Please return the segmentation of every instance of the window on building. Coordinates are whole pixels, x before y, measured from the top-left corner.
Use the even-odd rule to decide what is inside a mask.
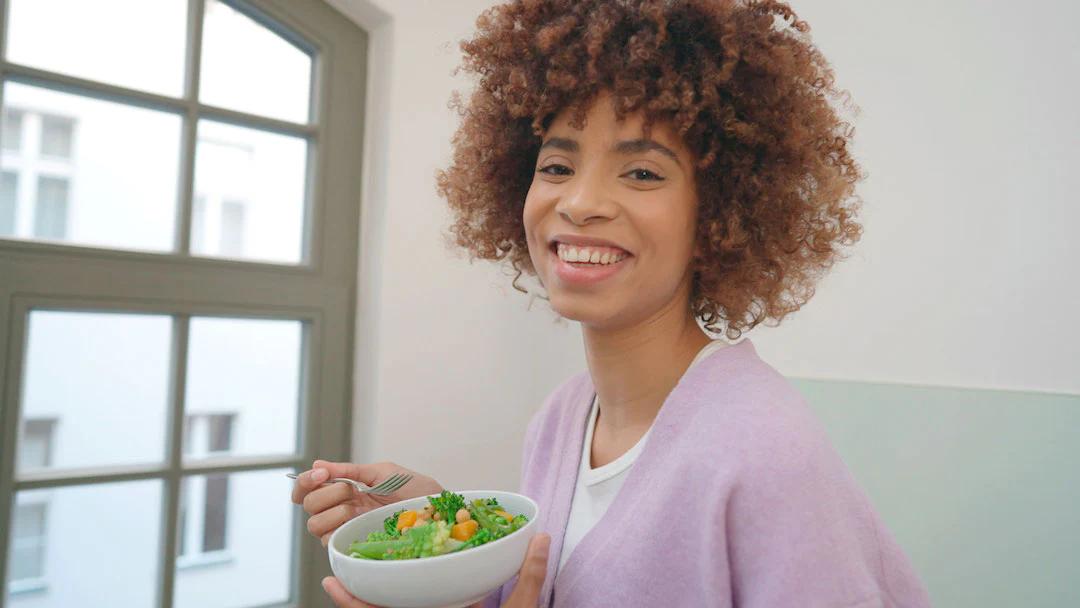
[[[2,171],[0,174],[0,237],[13,235],[15,231],[17,206],[18,178],[18,174],[11,171]]]
[[[22,434],[19,445],[18,462],[20,470],[40,469],[50,467],[52,462],[53,439],[56,419],[36,419],[30,418],[23,421]]]
[[[221,225],[219,245],[219,254],[225,257],[238,257],[244,254],[244,249],[245,205],[242,201],[234,200],[226,200],[222,202],[221,215]]]
[[[69,206],[69,182],[66,178],[43,176],[39,176],[38,181],[37,199],[34,212],[34,236],[39,238],[60,240],[67,236]]]
[[[34,495],[28,500],[23,498],[14,505],[12,549],[12,561],[10,578],[12,589],[26,591],[44,587],[47,527],[48,500]],[[23,421],[17,457],[20,466],[29,469],[42,469],[50,466],[52,462],[54,435],[56,419],[28,418]]]
[[[21,144],[23,125],[23,112],[15,109],[7,109],[3,110],[2,129],[0,133],[0,146],[1,150],[16,152],[20,150]]]
[[[39,151],[41,155],[68,159],[72,157],[72,147],[74,124],[74,120],[70,118],[43,114],[41,118],[41,134]]]
[[[226,473],[186,477],[182,480],[177,544],[178,566],[182,567],[209,563],[226,559],[229,492],[229,478]],[[185,417],[185,432],[184,457],[199,458],[224,455],[231,453],[235,414],[210,414],[206,415],[189,415]]]
[[[33,502],[15,505],[12,554],[12,571],[10,577],[12,585],[26,589],[41,584],[44,578],[47,502]]]

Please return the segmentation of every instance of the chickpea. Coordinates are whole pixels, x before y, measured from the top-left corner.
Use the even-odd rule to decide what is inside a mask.
[[[467,508],[461,508],[456,514],[456,523],[463,523],[471,519],[471,515]]]
[[[433,516],[434,520],[437,521],[441,521],[442,519],[442,514],[438,512],[435,512]]]

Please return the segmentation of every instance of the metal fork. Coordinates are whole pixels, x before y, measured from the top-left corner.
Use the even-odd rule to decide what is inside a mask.
[[[375,486],[371,487],[351,479],[345,478],[331,478],[320,485],[328,485],[332,483],[346,483],[352,486],[357,492],[382,496],[390,495],[402,487],[411,480],[413,476],[409,474],[398,473],[393,475]],[[295,473],[287,473],[287,477],[294,479],[298,477]]]

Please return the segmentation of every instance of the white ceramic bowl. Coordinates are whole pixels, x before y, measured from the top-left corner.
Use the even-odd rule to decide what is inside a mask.
[[[329,557],[333,573],[353,595],[366,602],[386,608],[459,608],[481,600],[516,574],[523,563],[529,542],[536,530],[535,522],[539,509],[533,500],[521,494],[498,491],[459,491],[468,504],[475,499],[496,498],[501,506],[512,515],[525,514],[529,521],[525,527],[500,539],[480,546],[441,556],[397,561],[368,560],[350,557],[347,550],[354,541],[366,539],[370,532],[383,530],[384,519],[400,509],[419,509],[428,503],[427,497],[405,500],[367,512],[343,524],[332,534],[328,546]]]

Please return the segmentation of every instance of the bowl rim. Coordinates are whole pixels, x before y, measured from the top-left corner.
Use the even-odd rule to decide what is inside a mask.
[[[465,492],[472,493],[491,493],[511,494],[525,499],[535,508],[535,516],[529,520],[525,526],[506,536],[460,553],[453,553],[421,558],[400,560],[379,560],[356,558],[335,548],[334,543],[337,536],[350,524],[358,519],[368,516],[377,511],[391,507],[404,502],[441,495],[441,493],[415,497],[379,507],[351,518],[339,526],[331,535],[326,546],[331,554],[355,562],[370,564],[374,567],[392,567],[396,564],[414,564],[419,562],[428,563],[437,560],[454,558],[464,554],[479,555],[473,551],[485,550],[494,545],[534,526],[540,513],[539,505],[531,498],[523,494],[501,490],[465,490],[454,493],[461,494]]]

